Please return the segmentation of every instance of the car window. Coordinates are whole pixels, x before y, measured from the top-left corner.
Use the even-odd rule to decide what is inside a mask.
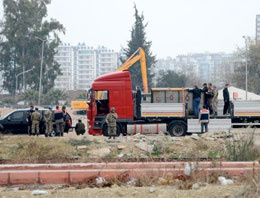
[[[11,119],[14,120],[23,120],[23,112],[15,112],[11,115]]]

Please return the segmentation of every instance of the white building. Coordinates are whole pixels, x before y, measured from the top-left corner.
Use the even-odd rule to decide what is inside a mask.
[[[256,41],[260,41],[260,15],[256,15]]]
[[[98,76],[111,72],[115,71],[119,64],[119,53],[113,51],[104,47],[99,47],[96,49],[87,46],[83,43],[76,46],[71,46],[67,44],[63,44],[58,47],[58,53],[55,57],[55,59],[61,66],[62,75],[57,78],[55,82],[55,88],[67,90],[86,90],[90,88],[93,80]]]
[[[58,52],[55,57],[55,59],[60,65],[60,69],[62,73],[62,75],[59,75],[55,81],[55,87],[61,89],[66,89],[71,90],[75,87],[73,87],[74,75],[74,71],[73,67],[74,63],[73,58],[74,58],[73,53],[73,47],[68,44],[63,44],[58,47]]]
[[[154,71],[155,79],[158,80],[160,76],[158,71],[172,70],[179,74],[183,74],[195,83],[198,84],[205,82],[209,83],[210,82],[217,86],[221,86],[230,79],[230,74],[234,71],[233,64],[234,59],[232,54],[220,53],[210,53],[206,52],[204,53],[195,53],[183,55],[179,55],[175,58],[171,58],[169,57],[165,59],[159,59],[156,64]]]

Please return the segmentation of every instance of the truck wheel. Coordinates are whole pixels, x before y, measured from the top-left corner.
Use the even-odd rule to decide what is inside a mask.
[[[178,136],[176,137],[184,136],[186,134],[187,128],[186,123],[182,121],[171,121],[173,122],[169,123],[168,130],[171,136]]]

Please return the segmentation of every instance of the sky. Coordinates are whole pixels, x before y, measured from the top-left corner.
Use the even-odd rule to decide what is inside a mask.
[[[127,42],[130,38],[130,31],[134,22],[134,2],[139,11],[143,12],[146,22],[148,22],[147,30],[147,40],[152,41],[152,52],[159,58],[164,58],[168,56],[176,57],[176,55],[200,52],[222,52],[231,53],[239,46],[244,46],[243,35],[255,37],[255,20],[256,14],[260,14],[260,0],[52,0],[52,4],[48,6],[49,10],[48,18],[54,18],[61,22],[66,28],[66,34],[61,36],[63,42],[71,43],[73,45],[84,42],[87,46],[104,46],[119,51],[122,47],[126,47]]]

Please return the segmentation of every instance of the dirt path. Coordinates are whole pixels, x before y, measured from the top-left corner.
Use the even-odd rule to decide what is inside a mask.
[[[39,197],[50,198],[54,197],[61,198],[84,198],[88,197],[99,198],[108,198],[106,197],[115,198],[127,197],[130,198],[147,198],[145,197],[154,198],[236,198],[241,197],[245,191],[245,187],[238,185],[227,186],[213,185],[209,185],[201,188],[197,190],[176,190],[176,188],[172,186],[141,187],[123,186],[125,187],[114,186],[110,188],[91,188],[77,189],[74,187],[70,187],[62,189],[47,189],[48,194],[44,195],[36,196]],[[24,198],[31,197],[32,190],[19,190],[16,188],[0,188],[0,198]]]

